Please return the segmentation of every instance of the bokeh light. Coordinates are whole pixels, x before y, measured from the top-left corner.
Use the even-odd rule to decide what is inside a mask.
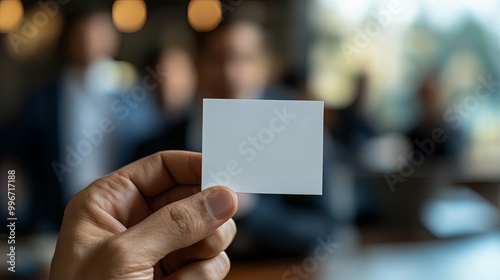
[[[42,56],[54,48],[62,31],[63,23],[63,18],[61,13],[49,14],[40,6],[36,6],[26,11],[25,16],[26,20],[14,31],[9,36],[9,40],[5,41],[7,51],[9,52],[11,56],[18,60],[29,59],[39,56]],[[27,30],[31,30],[30,34]]]
[[[191,0],[188,7],[188,19],[191,27],[197,31],[202,32],[207,32],[212,30],[216,28],[219,24],[222,18],[222,6],[220,0]]]
[[[116,0],[113,4],[112,11],[112,15],[113,21],[117,29],[122,32],[127,33],[131,33],[136,32],[142,28],[145,23],[147,16],[147,8],[145,2],[141,0]]]
[[[20,0],[0,0],[0,33],[9,33],[15,31],[22,21],[23,15],[24,13],[23,6]]]

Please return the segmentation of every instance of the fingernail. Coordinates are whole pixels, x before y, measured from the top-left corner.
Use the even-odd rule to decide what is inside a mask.
[[[227,217],[228,214],[232,211],[233,207],[233,198],[232,194],[228,191],[224,190],[216,190],[207,196],[205,201],[206,205],[208,211],[214,219],[219,220]]]

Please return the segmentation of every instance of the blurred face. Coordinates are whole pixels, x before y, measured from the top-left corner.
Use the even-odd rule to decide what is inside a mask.
[[[165,77],[160,86],[160,96],[163,108],[168,112],[175,112],[182,111],[191,101],[195,92],[196,80],[196,75],[192,59],[188,52],[180,48],[171,49],[163,53],[158,63],[159,72],[164,73]]]
[[[74,25],[69,36],[68,48],[71,59],[74,63],[84,66],[87,66],[93,62],[103,57],[116,55],[119,43],[119,36],[114,26],[110,17],[107,13],[102,12],[91,15],[80,20]]]
[[[206,97],[229,98],[254,98],[257,93],[266,85],[269,74],[269,66],[267,55],[264,50],[262,33],[256,27],[250,24],[240,24],[215,32],[208,41],[204,49],[200,51],[200,62],[199,66],[200,88]]]

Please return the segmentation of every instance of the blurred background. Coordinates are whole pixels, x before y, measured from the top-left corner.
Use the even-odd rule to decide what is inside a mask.
[[[7,272],[7,228],[0,229],[1,279],[46,279],[65,204],[73,194],[97,178],[143,156],[165,149],[201,150],[201,103],[202,97],[325,100],[324,196],[247,195],[240,197],[241,206],[237,214],[238,236],[228,251],[234,262],[228,279],[439,279],[443,280],[500,279],[500,71],[500,2],[496,0],[429,1],[365,0],[346,1],[328,0],[249,1],[245,0],[108,0],[104,1],[58,0],[40,1],[0,0],[0,168],[2,181],[7,181],[7,170],[16,170],[17,259],[16,273]],[[0,219],[7,221],[7,187],[2,182]]]

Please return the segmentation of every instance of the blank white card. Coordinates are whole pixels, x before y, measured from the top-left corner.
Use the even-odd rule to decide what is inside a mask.
[[[247,193],[276,194],[299,194],[322,195],[323,145],[323,111],[324,105],[322,101],[247,100],[237,99],[203,99],[203,139],[202,188],[205,189],[212,186],[221,185],[227,186],[236,192]]]

